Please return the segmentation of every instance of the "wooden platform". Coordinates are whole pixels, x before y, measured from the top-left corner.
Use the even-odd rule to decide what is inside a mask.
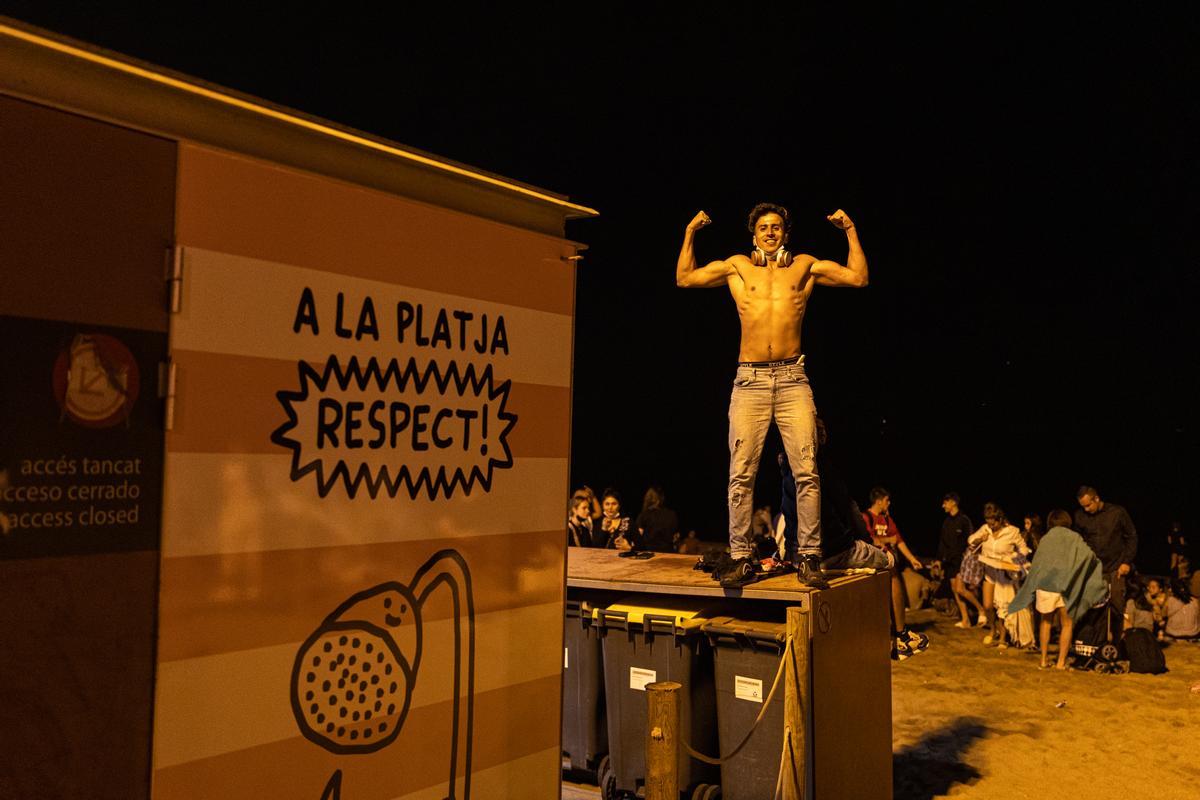
[[[805,607],[807,597],[814,589],[800,583],[794,573],[767,578],[737,589],[724,588],[707,573],[693,568],[698,556],[655,553],[651,559],[620,558],[616,550],[569,547],[568,552],[567,587],[630,592],[732,598],[747,600],[790,601]],[[851,581],[861,579],[862,575],[832,572],[827,574],[832,588]]]

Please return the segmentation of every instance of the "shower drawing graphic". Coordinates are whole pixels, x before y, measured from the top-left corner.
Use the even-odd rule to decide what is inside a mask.
[[[330,752],[347,757],[377,752],[393,742],[404,725],[420,670],[422,649],[422,607],[440,586],[450,591],[453,604],[453,685],[447,800],[468,800],[470,793],[475,653],[474,606],[469,567],[458,551],[447,549],[435,553],[415,573],[408,585],[397,582],[381,583],[354,594],[333,610],[299,648],[291,675],[291,704],[298,727],[307,739]],[[326,783],[320,800],[341,800],[342,770],[337,768]],[[456,794],[460,757],[462,764],[462,794]]]

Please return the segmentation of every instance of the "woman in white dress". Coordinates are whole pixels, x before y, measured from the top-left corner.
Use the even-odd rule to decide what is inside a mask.
[[[1027,567],[1030,550],[1017,527],[1009,523],[1002,509],[994,503],[987,503],[984,508],[984,525],[968,538],[968,547],[979,547],[979,561],[984,565],[983,603],[989,626],[989,633],[982,639],[985,645],[999,644],[1000,649],[1007,649],[1007,634],[1011,631],[1015,640],[1022,646],[1033,642],[1031,617],[1022,625],[1019,619],[1008,620],[1007,606],[1014,596]],[[1002,620],[997,626],[997,616]]]

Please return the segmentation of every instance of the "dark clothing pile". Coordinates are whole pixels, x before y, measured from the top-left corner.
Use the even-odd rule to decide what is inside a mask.
[[[637,518],[634,526],[642,531],[639,549],[668,553],[674,552],[674,536],[679,530],[678,516],[673,510],[663,507],[643,510]]]
[[[1074,513],[1074,530],[1078,532],[1101,561],[1105,575],[1112,575],[1121,564],[1133,565],[1137,550],[1137,535],[1133,522],[1124,508],[1118,505],[1105,502],[1100,510],[1093,514],[1088,513],[1081,508]]]

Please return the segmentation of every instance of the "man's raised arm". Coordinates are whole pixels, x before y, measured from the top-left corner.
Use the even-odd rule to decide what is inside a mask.
[[[831,223],[846,233],[849,249],[846,266],[833,261],[827,260],[817,260],[812,267],[812,273],[816,276],[818,285],[853,287],[860,288],[868,285],[868,264],[854,224],[843,210],[839,209],[827,217]]]
[[[693,240],[696,231],[712,222],[705,212],[700,211],[686,227],[683,242],[677,263],[677,286],[687,288],[711,288],[723,285],[733,268],[727,261],[711,262],[702,268],[698,268],[694,253]]]

